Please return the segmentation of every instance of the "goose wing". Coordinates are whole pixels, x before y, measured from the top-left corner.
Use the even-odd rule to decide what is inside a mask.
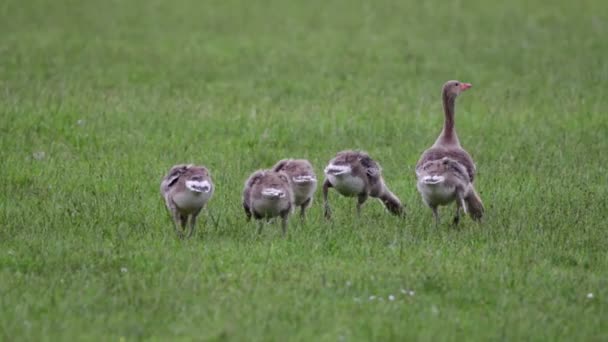
[[[465,150],[461,148],[455,149],[448,149],[441,147],[432,147],[424,152],[420,158],[416,165],[416,172],[419,173],[422,168],[427,162],[437,160],[442,158],[447,157],[454,160],[463,166],[464,166],[469,179],[472,183],[474,180],[476,171],[476,167],[471,157]]]

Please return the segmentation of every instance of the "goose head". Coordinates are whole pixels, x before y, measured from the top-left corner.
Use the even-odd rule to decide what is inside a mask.
[[[460,93],[465,91],[472,87],[472,84],[459,81],[455,80],[450,80],[445,83],[443,87],[443,92],[447,97],[454,98],[461,94]]]

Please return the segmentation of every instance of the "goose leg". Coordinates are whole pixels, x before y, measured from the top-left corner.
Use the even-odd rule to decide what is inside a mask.
[[[455,215],[453,219],[453,226],[457,226],[458,225],[460,221],[460,217],[461,205],[460,201],[457,201]]]
[[[436,206],[432,207],[431,207],[435,221],[435,226],[437,229],[440,223],[440,219],[438,211],[438,207]]]
[[[259,220],[258,223],[258,229],[257,231],[258,235],[261,235],[263,229],[264,223],[264,221],[263,220]]]
[[[463,210],[465,214],[469,214],[468,213],[466,202],[464,198],[465,197],[461,197],[460,199],[460,203],[461,207]]]
[[[361,216],[361,208],[369,196],[366,194],[360,194],[357,198],[357,216]]]
[[[252,214],[251,213],[249,205],[244,201],[243,204],[243,208],[245,212],[246,216],[246,220],[248,223],[251,219]]]
[[[183,216],[176,210],[178,209],[173,209],[173,218],[175,231],[179,238],[183,238],[183,229],[185,225],[185,221]]]
[[[187,237],[190,238],[193,234],[195,230],[196,220],[197,222],[197,217],[201,211],[202,210],[198,210],[198,211],[192,214],[190,220],[190,225]]]
[[[173,227],[175,227],[175,232],[178,237],[178,238],[182,239],[184,236],[183,237],[183,232],[180,228],[178,224],[177,224]]]
[[[282,236],[285,237],[287,233],[287,229],[288,221],[289,210],[288,210],[281,214],[281,220]]]
[[[181,230],[180,231],[180,226],[182,226],[181,217],[180,213],[175,204],[170,197],[165,197],[165,202],[167,207],[170,211],[174,224],[174,229],[179,238],[183,238],[183,234]]]
[[[466,211],[466,206],[462,192],[458,192],[457,196],[456,206],[456,210],[455,215],[453,221],[453,225],[456,226],[459,224],[460,220],[461,209],[466,215],[467,209]]]
[[[308,198],[303,204],[302,202],[300,216],[303,222],[305,219],[305,212],[308,207],[309,207],[312,202],[312,198]]]
[[[323,184],[323,190],[324,210],[324,216],[327,220],[331,218],[331,210],[330,206],[328,202],[328,191],[332,186],[330,182],[326,179]]]
[[[356,208],[357,210],[357,216],[360,216],[361,212],[361,208],[368,198],[368,194],[366,192],[365,194],[361,194],[358,196],[358,200]]]

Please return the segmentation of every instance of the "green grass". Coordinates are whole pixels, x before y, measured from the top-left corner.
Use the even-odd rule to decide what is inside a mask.
[[[0,340],[247,340],[264,341],[447,340],[572,341],[608,339],[607,171],[608,131],[608,5],[604,0],[566,1],[360,1],[356,0],[314,1],[130,1],[10,0],[0,3]],[[382,164],[387,183],[408,207],[405,221],[389,216],[375,200],[365,205],[361,219],[354,218],[354,201],[331,194],[335,220],[327,223],[322,217],[320,190],[305,225],[292,220],[288,239],[282,239],[278,225],[269,227],[258,237],[254,224],[247,224],[240,203],[241,186],[251,172],[286,157],[310,158],[318,174],[337,151],[350,148],[364,149]],[[442,123],[439,87],[450,78],[473,83],[474,87],[458,99],[457,127],[461,141],[476,160],[479,171],[476,185],[487,207],[487,218],[481,226],[466,218],[459,229],[433,225],[432,215],[415,190],[414,165],[420,153],[434,141]],[[196,162],[209,167],[218,187],[195,237],[187,242],[177,240],[157,189],[161,178],[173,163]],[[442,211],[446,222],[452,208]]]

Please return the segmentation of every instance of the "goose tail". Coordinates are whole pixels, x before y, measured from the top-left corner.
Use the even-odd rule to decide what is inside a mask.
[[[477,221],[481,221],[484,214],[485,210],[484,206],[480,197],[472,185],[471,186],[471,190],[468,194],[464,199],[466,206],[466,210],[473,220]]]
[[[397,216],[405,216],[405,209],[400,200],[390,190],[386,189],[384,192],[379,198],[382,202],[387,210],[391,213]]]

